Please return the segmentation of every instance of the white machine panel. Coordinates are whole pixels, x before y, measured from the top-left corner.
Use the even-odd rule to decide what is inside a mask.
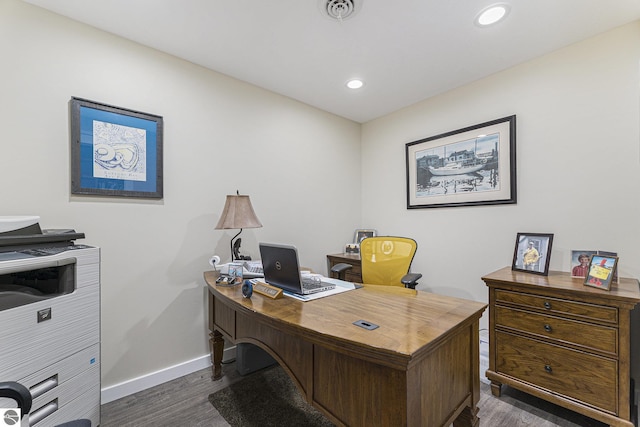
[[[0,374],[0,381],[18,381],[29,389],[33,398],[33,405],[27,421],[23,419],[23,426],[46,427],[81,418],[91,419],[92,426],[98,426],[100,422],[100,249],[83,245],[71,246],[67,248],[38,248],[21,251],[0,253],[0,276],[7,278],[16,272],[27,275],[30,269],[36,270],[59,263],[65,267],[65,283],[73,282],[71,291],[63,294],[45,293],[43,298],[37,291],[37,299],[25,295],[23,302],[19,293],[8,298],[11,289],[21,287],[14,284],[0,284]],[[16,306],[11,305],[16,299],[21,301]]]

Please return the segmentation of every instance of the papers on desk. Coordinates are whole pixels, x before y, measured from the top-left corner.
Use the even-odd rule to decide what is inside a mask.
[[[309,301],[321,298],[355,289],[362,286],[358,285],[356,286],[354,283],[332,278],[328,278],[324,277],[322,280],[325,282],[331,283],[335,285],[336,288],[325,291],[315,293],[307,295],[302,295],[284,291],[284,295],[303,301]]]
[[[264,274],[261,270],[261,265],[262,265],[260,261],[245,261],[243,265],[243,279],[263,278]],[[229,269],[229,263],[225,264],[222,264],[219,266],[221,275],[228,275]]]

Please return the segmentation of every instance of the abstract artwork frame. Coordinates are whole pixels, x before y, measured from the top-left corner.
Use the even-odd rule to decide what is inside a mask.
[[[71,194],[162,199],[163,195],[163,118],[160,116],[109,105],[80,98],[72,97],[70,104],[71,148]]]

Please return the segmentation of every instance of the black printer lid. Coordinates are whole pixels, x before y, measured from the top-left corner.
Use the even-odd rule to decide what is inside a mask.
[[[19,250],[36,247],[51,246],[64,246],[73,245],[72,240],[81,239],[85,237],[84,233],[79,233],[72,229],[49,229],[41,230],[39,224],[35,224],[21,229],[0,233],[0,252]]]

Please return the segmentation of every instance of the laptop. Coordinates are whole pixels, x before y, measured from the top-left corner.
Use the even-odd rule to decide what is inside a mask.
[[[297,249],[293,246],[264,243],[260,243],[259,246],[263,268],[265,281],[270,285],[275,286],[292,293],[304,295],[325,291],[333,289],[335,285],[331,283],[323,282],[316,276],[307,278],[302,276],[299,269],[299,265]]]

